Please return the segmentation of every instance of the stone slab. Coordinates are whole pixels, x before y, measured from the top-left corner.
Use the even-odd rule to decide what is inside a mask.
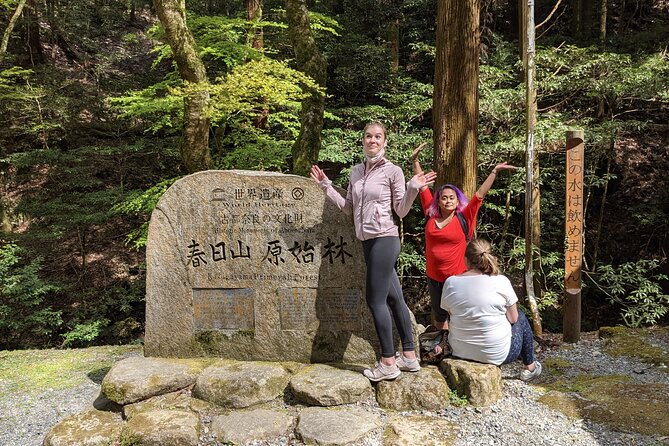
[[[151,217],[147,248],[147,274],[145,354],[149,356],[176,357],[214,356],[231,359],[312,362],[370,362],[376,358],[378,343],[364,295],[365,267],[361,244],[355,237],[351,217],[335,208],[311,179],[278,173],[247,171],[203,171],[184,177],[173,184],[160,199]]]

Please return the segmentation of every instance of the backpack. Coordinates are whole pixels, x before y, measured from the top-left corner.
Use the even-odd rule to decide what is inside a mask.
[[[469,235],[468,224],[463,214],[459,212],[456,212],[456,217],[457,217],[459,221],[465,236],[466,242],[469,242],[470,238]]]
[[[440,330],[432,325],[429,325],[424,332],[419,335],[420,357],[422,363],[429,364],[437,364],[446,357],[451,355],[452,351],[448,342],[448,330]]]

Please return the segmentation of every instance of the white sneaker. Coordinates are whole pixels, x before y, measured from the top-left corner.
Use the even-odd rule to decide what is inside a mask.
[[[400,371],[416,372],[420,370],[421,366],[417,358],[411,359],[404,356],[403,353],[397,352],[395,356],[396,361],[396,365],[397,365]]]
[[[400,370],[396,364],[390,365],[385,365],[380,361],[375,363],[374,367],[366,369],[363,372],[364,376],[367,377],[370,381],[377,382],[383,380],[391,380],[396,378],[401,374]]]
[[[531,380],[539,376],[542,372],[542,366],[540,362],[536,361],[534,363],[535,367],[533,371],[530,371],[526,369],[521,370],[520,378],[521,380],[526,382]]]

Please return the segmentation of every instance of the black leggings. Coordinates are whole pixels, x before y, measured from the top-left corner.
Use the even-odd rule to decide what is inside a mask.
[[[372,315],[377,333],[381,346],[381,356],[387,358],[393,357],[395,353],[392,330],[392,324],[393,318],[398,331],[402,345],[403,351],[413,351],[414,347],[410,314],[406,304],[395,268],[395,263],[400,253],[400,243],[399,238],[390,236],[367,240],[362,242],[365,261],[367,266],[366,281],[366,301]]]
[[[430,295],[431,301],[432,314],[434,321],[440,323],[444,323],[450,319],[448,312],[441,307],[441,302],[442,294],[445,282],[440,282],[430,278],[431,277],[427,277],[428,289]]]
[[[510,350],[508,355],[503,364],[507,364],[514,361],[520,357],[520,358],[524,365],[528,365],[534,362],[534,343],[532,329],[528,320],[523,311],[518,310],[518,319],[515,324],[512,325],[512,334]]]

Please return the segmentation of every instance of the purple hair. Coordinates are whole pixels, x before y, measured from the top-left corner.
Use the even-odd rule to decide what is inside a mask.
[[[455,212],[462,212],[469,202],[469,201],[465,195],[460,189],[455,186],[451,184],[445,184],[441,186],[434,192],[432,200],[427,210],[426,215],[428,218],[433,217],[442,217],[441,212],[439,206],[439,201],[442,193],[446,188],[452,189],[455,193],[458,200],[458,205]]]

